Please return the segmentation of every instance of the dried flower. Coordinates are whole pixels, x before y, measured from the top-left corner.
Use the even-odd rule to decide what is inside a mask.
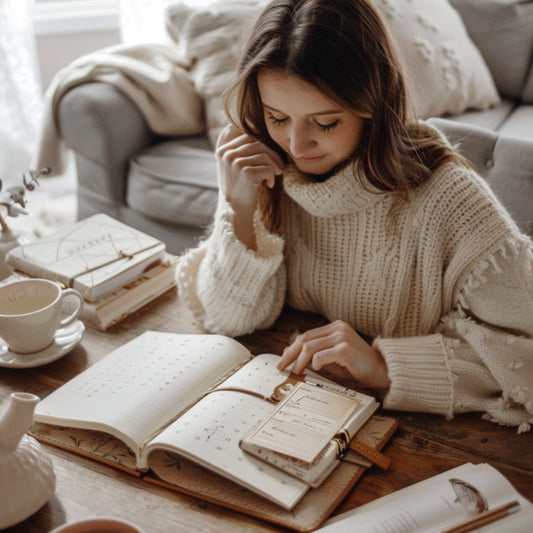
[[[39,171],[31,170],[23,172],[22,179],[23,185],[17,185],[7,188],[6,192],[8,193],[7,198],[0,197],[0,205],[5,207],[7,216],[16,217],[21,214],[29,214],[25,211],[26,203],[25,195],[26,190],[33,191],[39,185],[38,178],[43,175],[47,175],[51,173],[51,167],[45,167]],[[5,215],[0,214],[0,225],[2,233],[10,233],[10,229],[5,220]],[[2,181],[0,178],[0,193],[2,190]]]

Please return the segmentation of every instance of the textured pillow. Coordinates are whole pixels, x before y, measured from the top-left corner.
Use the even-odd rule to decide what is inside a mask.
[[[420,119],[447,113],[458,114],[469,108],[485,109],[500,100],[490,73],[481,55],[470,39],[458,14],[447,0],[373,0],[384,16],[396,41],[405,65],[416,112]],[[235,69],[243,39],[268,1],[264,0],[220,0],[205,7],[193,7],[176,2],[166,8],[166,23],[169,34],[178,47],[180,55],[189,65],[196,89],[204,99],[208,133],[213,146],[220,129],[227,123],[220,98]]]
[[[533,81],[530,81],[529,89],[524,84],[529,71],[530,80],[533,80],[533,1],[515,0],[451,0],[451,3],[461,15],[470,36],[480,51],[490,69],[499,92],[504,96],[516,99],[521,95],[525,102],[533,103]]]
[[[388,24],[395,39],[406,68],[407,79],[414,102],[415,110],[421,119],[446,114],[459,114],[469,108],[484,109],[499,102],[499,96],[491,75],[479,51],[470,39],[460,16],[447,0],[374,0]]]
[[[177,44],[180,57],[189,64],[195,88],[204,100],[206,126],[210,142],[214,147],[220,130],[228,123],[220,96],[231,80],[236,69],[240,51],[250,29],[268,1],[264,0],[220,0],[206,7],[193,7],[177,2],[168,6],[166,10],[166,27],[170,37]]]

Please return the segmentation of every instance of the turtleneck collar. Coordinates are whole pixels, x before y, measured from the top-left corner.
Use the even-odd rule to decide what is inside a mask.
[[[353,213],[383,199],[387,195],[392,193],[384,193],[367,183],[363,184],[364,178],[358,175],[357,165],[354,173],[354,165],[348,164],[335,174],[324,181],[318,182],[308,175],[301,173],[293,164],[289,164],[285,171],[283,179],[283,184],[286,194],[305,210],[315,217],[328,217]]]

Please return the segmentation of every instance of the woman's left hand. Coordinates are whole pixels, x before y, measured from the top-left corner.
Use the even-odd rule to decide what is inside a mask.
[[[390,382],[385,361],[381,353],[370,345],[345,322],[338,320],[324,326],[310,330],[298,336],[292,344],[286,348],[277,367],[282,370],[294,362],[292,371],[300,375],[309,364],[316,371],[324,368],[333,375],[343,379],[352,379],[362,386],[373,389],[384,390],[389,388]]]

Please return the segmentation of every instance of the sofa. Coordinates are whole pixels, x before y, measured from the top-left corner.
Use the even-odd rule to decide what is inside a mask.
[[[207,8],[191,8],[174,1],[167,9],[167,27],[170,43],[178,50],[184,70],[203,103],[201,127],[182,134],[154,131],[140,105],[115,83],[96,77],[70,87],[58,100],[56,115],[57,127],[64,142],[74,152],[78,179],[78,218],[84,218],[97,212],[104,212],[163,240],[170,252],[178,254],[197,243],[210,224],[217,200],[216,164],[213,149],[217,133],[225,123],[219,96],[237,60],[236,44],[244,22],[252,20],[264,2],[252,0],[222,0]],[[374,0],[390,23],[410,79],[415,81],[411,87],[419,116],[437,126],[477,168],[524,232],[533,235],[533,1],[511,0]],[[224,46],[216,40],[220,26],[228,40]],[[196,25],[196,34],[191,37],[190,30]],[[181,105],[176,93],[175,106]]]

